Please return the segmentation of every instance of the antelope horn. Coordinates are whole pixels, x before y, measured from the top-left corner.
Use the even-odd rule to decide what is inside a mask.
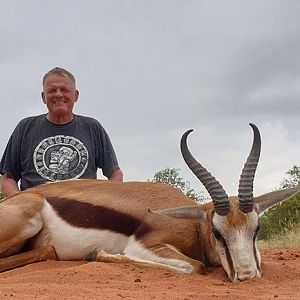
[[[245,213],[248,213],[252,211],[254,206],[253,189],[254,176],[255,174],[260,155],[261,147],[261,140],[260,133],[258,129],[253,123],[248,124],[252,127],[254,135],[252,147],[249,155],[243,169],[240,177],[238,193],[240,209]]]
[[[187,130],[183,135],[181,139],[181,152],[184,159],[186,163],[191,170],[201,182],[204,186],[212,198],[214,207],[217,214],[224,216],[228,214],[230,209],[230,205],[229,203],[228,196],[220,183],[193,157],[188,148],[186,140],[189,133],[194,130]]]

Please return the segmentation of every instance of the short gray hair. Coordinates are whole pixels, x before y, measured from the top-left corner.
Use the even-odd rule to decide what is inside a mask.
[[[48,72],[43,76],[42,84],[44,85],[47,78],[52,75],[66,76],[70,78],[76,87],[76,80],[73,74],[66,70],[66,69],[60,67],[56,67],[54,68]]]

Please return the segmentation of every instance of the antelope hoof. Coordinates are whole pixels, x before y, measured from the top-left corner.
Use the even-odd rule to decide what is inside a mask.
[[[95,250],[91,252],[86,256],[85,256],[84,260],[87,261],[96,261],[98,253],[98,252],[99,251]]]

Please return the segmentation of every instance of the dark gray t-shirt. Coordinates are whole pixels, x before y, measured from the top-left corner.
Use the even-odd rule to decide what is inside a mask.
[[[62,180],[80,178],[97,178],[97,168],[101,168],[104,175],[109,178],[113,171],[119,168],[116,156],[110,140],[104,129],[98,121],[92,118],[76,115],[70,123],[59,125],[51,123],[47,120],[46,115],[38,115],[40,116],[29,117],[20,121],[9,140],[0,164],[0,170],[1,174],[6,173],[16,181],[21,180],[20,188],[22,190],[50,181]]]

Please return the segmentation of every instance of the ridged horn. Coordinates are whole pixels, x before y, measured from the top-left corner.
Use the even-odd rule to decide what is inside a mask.
[[[248,213],[252,211],[254,206],[253,190],[253,186],[254,178],[256,170],[260,155],[261,147],[261,139],[259,129],[253,123],[248,124],[252,127],[254,136],[253,138],[253,142],[251,150],[243,169],[240,177],[238,193],[240,209],[245,213]]]
[[[227,215],[229,213],[230,207],[228,196],[220,183],[193,157],[188,148],[187,143],[187,136],[194,130],[187,130],[183,135],[181,139],[181,152],[184,159],[186,163],[191,170],[201,182],[204,186],[212,198],[214,207],[217,214],[223,216]]]

